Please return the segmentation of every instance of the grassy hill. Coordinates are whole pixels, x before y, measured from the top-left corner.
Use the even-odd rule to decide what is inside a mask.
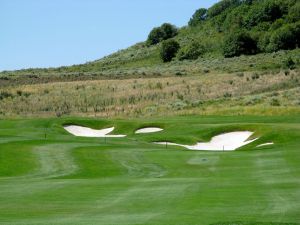
[[[216,114],[220,113],[231,114],[268,114],[299,113],[300,73],[299,24],[300,18],[299,1],[293,0],[267,0],[259,1],[223,0],[208,9],[200,9],[195,12],[187,26],[180,28],[176,28],[171,25],[168,29],[174,29],[171,35],[159,37],[165,28],[155,28],[150,32],[148,40],[98,60],[84,64],[67,67],[36,69],[28,69],[16,71],[5,71],[0,73],[0,116],[68,115],[113,116],[140,116],[166,114]],[[174,40],[180,45],[180,49],[171,62],[164,63],[160,55],[163,44],[170,40]],[[153,32],[158,30],[158,43],[150,43]],[[236,56],[227,56],[233,52]],[[187,59],[182,59],[183,54]]]
[[[197,11],[187,26],[178,29],[177,34],[172,38],[180,44],[182,50],[187,47],[194,41],[199,42],[203,48],[203,54],[199,55],[198,59],[180,61],[177,56],[171,63],[164,64],[160,57],[161,40],[158,44],[149,45],[149,40],[135,45],[98,60],[84,64],[67,67],[40,69],[31,69],[16,71],[8,71],[2,72],[0,76],[9,78],[10,75],[27,75],[33,79],[43,75],[55,79],[56,75],[63,79],[121,78],[169,75],[175,75],[176,73],[189,74],[201,73],[204,69],[217,72],[237,72],[253,70],[265,70],[276,69],[286,67],[285,63],[288,59],[292,59],[296,67],[299,67],[299,49],[295,49],[299,46],[299,25],[300,17],[298,9],[300,8],[299,2],[295,0],[265,0],[261,1],[253,0],[249,1],[235,0],[223,0],[213,6],[207,10],[204,18],[197,18]],[[249,34],[255,42],[257,49],[250,57],[245,56],[232,59],[224,58],[224,45],[228,36],[240,31]],[[285,36],[281,33],[287,34],[290,30],[291,36]],[[293,40],[294,44],[287,44]]]

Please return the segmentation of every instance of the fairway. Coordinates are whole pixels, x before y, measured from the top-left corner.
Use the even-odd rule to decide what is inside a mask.
[[[159,117],[148,119],[88,119],[69,117],[61,118],[0,120],[0,224],[19,225],[31,224],[68,225],[98,224],[109,225],[205,225],[238,221],[245,223],[251,222],[298,223],[300,218],[300,116],[278,116],[274,117],[238,116],[177,116],[166,118]],[[227,152],[199,151],[188,150],[179,146],[156,145],[152,142],[170,142],[188,145],[193,145],[199,142],[208,142],[215,135],[235,131],[250,131],[255,133],[250,137],[259,139],[234,151]],[[116,127],[111,134],[125,134],[124,138],[93,137],[76,137],[66,131],[63,126],[72,124],[97,129]],[[163,129],[159,132],[135,134],[136,130],[146,127],[157,127]],[[256,146],[265,143],[275,143],[257,148]]]

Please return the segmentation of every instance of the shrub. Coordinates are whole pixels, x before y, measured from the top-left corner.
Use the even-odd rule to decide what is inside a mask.
[[[291,69],[291,70],[295,69],[295,66],[296,64],[290,56],[289,58],[284,61],[283,63],[283,67],[286,68]],[[288,75],[287,73],[286,75]]]
[[[2,100],[6,98],[10,98],[9,97],[13,98],[13,94],[10,93],[6,91],[1,91],[0,94],[0,100]]]
[[[157,44],[162,41],[174,37],[178,34],[178,30],[175,26],[168,23],[164,23],[162,26],[154,28],[149,34],[148,37],[147,42],[149,45],[153,45]]]
[[[233,32],[228,35],[225,39],[224,45],[223,48],[223,52],[225,57],[230,57],[239,56],[243,54],[247,55],[254,54],[257,52],[257,44],[255,40],[246,32],[240,31],[236,32]]]
[[[299,33],[300,27],[300,26],[296,24],[288,24],[273,32],[270,38],[270,42],[268,48],[269,51],[277,51],[282,49],[286,50],[295,49],[299,43],[299,39],[300,31]]]
[[[205,49],[203,45],[199,42],[197,41],[193,41],[179,50],[178,56],[179,60],[183,60],[188,59],[193,60],[197,59],[197,58],[205,53]]]
[[[180,47],[179,43],[177,41],[173,40],[167,40],[162,43],[162,44],[160,52],[161,59],[165,62],[170,62],[176,55]]]
[[[201,8],[197,10],[193,15],[188,24],[190,26],[196,26],[202,22],[206,20],[207,16],[207,9],[203,8]]]
[[[276,98],[272,98],[270,104],[272,106],[280,106],[280,103],[278,99]]]

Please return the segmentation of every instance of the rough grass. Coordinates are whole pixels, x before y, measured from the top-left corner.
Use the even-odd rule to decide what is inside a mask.
[[[238,114],[266,114],[270,115],[279,114],[294,114],[299,112],[300,100],[300,75],[299,70],[283,70],[274,72],[248,72],[198,75],[190,76],[181,76],[161,78],[153,78],[114,80],[60,82],[32,85],[9,86],[0,88],[0,115],[4,117],[27,116],[50,116],[78,115],[120,117],[185,114],[198,114],[202,115],[217,114],[225,114],[229,115]]]
[[[12,120],[0,120],[0,224],[18,225],[23,224],[79,224],[130,225],[134,224],[181,225],[213,224],[224,225],[294,225],[300,220],[299,213],[300,208],[299,175],[300,121],[298,116],[257,117],[253,116],[229,117],[211,116],[207,117],[191,116],[178,116],[165,118],[115,120],[75,118]],[[213,135],[234,130],[252,130],[260,139],[234,152],[216,152],[188,151],[179,147],[168,147],[152,144],[153,141],[166,140],[190,144],[203,140],[209,140]],[[88,138],[75,137],[67,133],[61,125],[71,123],[98,127],[116,126],[116,133],[124,133],[129,137],[118,139]],[[158,133],[134,135],[134,130],[152,124],[163,127],[164,131]],[[258,149],[254,146],[271,141],[276,144]],[[230,221],[225,223],[219,221]]]

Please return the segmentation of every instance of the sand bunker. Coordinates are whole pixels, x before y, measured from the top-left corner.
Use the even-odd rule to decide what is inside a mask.
[[[163,129],[156,127],[147,127],[149,128],[144,128],[136,130],[135,132],[136,134],[149,133],[153,133],[162,131]]]
[[[189,146],[191,145],[183,145],[174,143],[166,142],[156,142],[156,144],[170,145],[181,146],[191,150],[197,150],[218,151],[233,151],[254,141],[258,139],[256,139],[248,140],[253,133],[254,132],[244,131],[242,132],[232,132],[219,135],[212,138],[210,142],[204,143],[198,143],[195,145]]]
[[[257,147],[261,147],[265,146],[274,145],[274,143],[272,142],[268,142],[270,143],[266,143],[255,146]]]
[[[114,130],[114,127],[103,129],[98,130],[80,126],[74,125],[67,125],[69,126],[64,126],[64,129],[75,136],[84,137],[115,137],[115,138],[120,137],[124,137],[127,135],[107,135],[110,133]]]

